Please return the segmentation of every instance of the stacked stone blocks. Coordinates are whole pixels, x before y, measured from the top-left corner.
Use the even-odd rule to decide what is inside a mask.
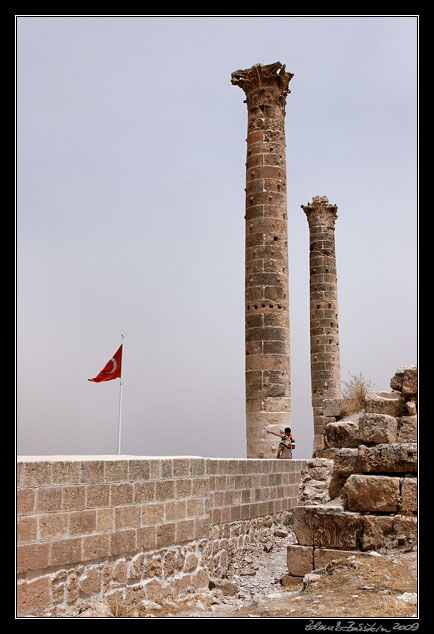
[[[325,444],[334,454],[334,460],[321,459],[324,468],[330,468],[329,496],[317,504],[311,503],[293,508],[294,529],[299,543],[288,548],[288,571],[293,575],[305,574],[323,563],[356,550],[362,553],[392,547],[413,548],[417,539],[417,503],[418,499],[417,478],[417,389],[417,366],[408,366],[397,371],[391,381],[392,392],[367,392],[364,411],[345,416],[349,403],[338,399],[324,400],[324,413],[334,420],[325,427]]]
[[[209,575],[229,558],[232,549],[257,538],[267,524],[280,521],[284,512],[295,505],[299,479],[303,461],[206,459],[199,457],[142,458],[138,457],[19,458],[17,468],[17,567],[18,579],[17,598],[19,615],[37,614],[49,608],[63,610],[89,597],[103,598],[112,603],[146,599],[177,597],[190,590],[207,588]]]

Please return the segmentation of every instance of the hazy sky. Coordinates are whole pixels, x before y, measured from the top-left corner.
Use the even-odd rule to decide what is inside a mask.
[[[389,390],[389,380],[399,366],[417,363],[417,18],[413,16],[292,17],[284,16],[194,17],[113,16],[17,17],[17,452],[24,455],[117,453],[119,380],[98,384],[87,381],[100,371],[125,338],[121,453],[139,455],[197,455],[215,457],[245,457],[244,328],[244,202],[247,113],[243,90],[230,84],[232,71],[280,61],[293,76],[287,101],[286,116],[292,406],[292,429],[298,445],[294,458],[311,457],[313,434],[310,381],[309,320],[309,240],[307,220],[300,206],[323,194],[338,206],[336,244],[342,380],[360,372],[379,390]]]

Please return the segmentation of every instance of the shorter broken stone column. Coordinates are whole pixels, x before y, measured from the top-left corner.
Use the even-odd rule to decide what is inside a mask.
[[[310,248],[310,335],[312,398],[314,430],[313,457],[329,457],[324,454],[324,428],[323,399],[328,398],[339,398],[341,390],[337,287],[335,244],[335,223],[337,216],[337,206],[330,204],[326,196],[314,196],[312,202],[301,206],[307,217],[309,228]]]

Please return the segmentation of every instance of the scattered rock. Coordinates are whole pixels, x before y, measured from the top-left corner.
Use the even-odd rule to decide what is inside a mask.
[[[278,529],[274,531],[274,536],[281,537],[283,538],[288,537],[289,534],[288,531],[283,530],[279,529]]]
[[[321,580],[321,575],[313,573],[309,573],[303,577],[303,590],[309,589],[319,581]]]
[[[225,579],[219,579],[214,577],[209,580],[209,589],[214,589],[214,588],[222,590],[224,595],[234,595],[238,591],[238,587],[235,583]]]
[[[83,610],[79,612],[78,617],[81,618],[109,618],[113,617],[113,613],[107,605],[101,602],[92,602],[92,605],[83,606]]]
[[[402,601],[406,603],[417,605],[417,593],[413,592],[406,592],[401,595],[395,596],[396,599]]]

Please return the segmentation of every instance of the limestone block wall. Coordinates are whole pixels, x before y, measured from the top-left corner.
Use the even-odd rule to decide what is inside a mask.
[[[105,599],[109,604],[136,602],[141,599],[176,598],[189,591],[207,588],[210,573],[228,564],[232,550],[257,539],[283,517],[283,513],[296,504],[299,477],[304,461],[286,460],[213,459],[200,457],[73,456],[52,457],[20,457],[17,466],[17,615],[37,615],[52,609],[58,616],[89,598]]]
[[[333,460],[319,459],[324,469],[331,464],[332,472],[329,487],[330,500],[316,505],[307,496],[308,504],[295,506],[292,511],[294,530],[298,543],[288,547],[288,569],[291,575],[299,576],[337,557],[346,555],[355,550],[365,553],[372,550],[385,550],[398,547],[407,550],[414,548],[417,542],[418,475],[417,446],[417,366],[400,367],[391,380],[392,392],[367,392],[362,411],[345,416],[349,403],[338,399],[324,400],[324,414],[334,420],[325,426],[325,444],[334,455]],[[304,489],[306,484],[302,478]]]

